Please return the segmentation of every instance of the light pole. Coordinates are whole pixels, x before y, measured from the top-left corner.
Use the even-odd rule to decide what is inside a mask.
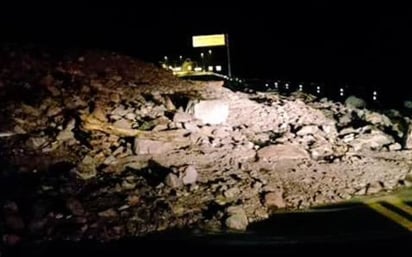
[[[225,34],[225,41],[227,56],[228,72],[228,76],[230,77],[232,76],[231,67],[230,53],[229,40],[228,34]]]

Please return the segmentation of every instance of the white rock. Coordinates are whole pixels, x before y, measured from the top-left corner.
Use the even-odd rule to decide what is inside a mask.
[[[184,175],[182,179],[183,179],[183,184],[187,185],[188,184],[192,184],[196,183],[198,177],[198,173],[194,166],[190,165],[186,167],[184,171]]]
[[[197,119],[201,120],[203,123],[212,125],[217,124],[225,123],[228,117],[229,113],[229,107],[228,103],[222,100],[203,100],[205,101],[201,101],[198,103],[194,104],[194,117]]]
[[[319,130],[317,126],[311,125],[310,126],[306,126],[301,129],[296,133],[298,136],[302,136],[310,134],[314,135],[315,134],[319,132]]]

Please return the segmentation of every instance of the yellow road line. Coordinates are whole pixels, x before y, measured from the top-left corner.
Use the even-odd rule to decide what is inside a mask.
[[[399,198],[395,196],[389,196],[385,201],[400,209],[409,214],[412,215],[412,207],[406,204]]]
[[[408,219],[393,211],[386,208],[379,203],[377,202],[370,202],[372,203],[368,203],[368,206],[382,215],[390,219],[396,223],[402,226],[410,231],[412,231],[412,222],[408,220]]]

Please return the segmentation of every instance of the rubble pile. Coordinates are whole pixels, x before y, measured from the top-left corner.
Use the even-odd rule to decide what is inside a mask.
[[[409,118],[392,109],[384,114],[365,109],[361,105],[342,104],[300,93],[284,96],[274,93],[245,93],[232,91],[224,87],[222,82],[196,82],[179,80],[166,71],[122,55],[104,52],[75,52],[64,55],[34,50],[20,51],[4,48],[1,53],[0,92],[0,177],[1,228],[4,243],[15,244],[23,240],[82,239],[111,240],[179,227],[245,230],[249,223],[265,219],[273,212],[347,200],[358,195],[372,194],[410,185],[412,180],[411,165],[412,132]]]

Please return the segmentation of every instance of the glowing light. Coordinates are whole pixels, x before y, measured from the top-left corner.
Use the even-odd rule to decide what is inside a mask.
[[[218,72],[222,71],[222,66],[220,65],[216,65],[218,66],[215,66],[216,71],[218,71]]]
[[[377,91],[373,91],[373,95],[376,96],[377,95]]]
[[[302,91],[303,89],[303,85],[300,84],[299,87],[299,91]]]
[[[182,54],[181,56],[180,54],[179,59],[182,60],[183,58]]]
[[[316,91],[319,95],[320,93],[320,86],[317,86],[316,89]]]
[[[200,53],[201,58],[205,57],[204,56],[204,53],[202,53],[204,52]]]
[[[265,85],[265,87],[268,87],[269,86],[267,82]]]
[[[278,82],[274,82],[274,85],[277,90],[278,87]]]
[[[208,52],[209,56],[210,55],[212,54],[212,50],[209,49]]]
[[[377,99],[377,97],[375,96],[373,96],[373,100],[376,101]]]
[[[289,84],[287,82],[285,85],[286,90],[287,89],[289,89]]]
[[[208,71],[213,71],[213,66],[208,66]]]
[[[190,72],[192,70],[192,66],[190,65],[188,65],[187,68]]]
[[[167,61],[168,59],[168,57],[166,56],[164,56],[164,60]]]
[[[194,71],[195,70],[197,72],[202,71],[202,68],[200,67],[195,67]]]

